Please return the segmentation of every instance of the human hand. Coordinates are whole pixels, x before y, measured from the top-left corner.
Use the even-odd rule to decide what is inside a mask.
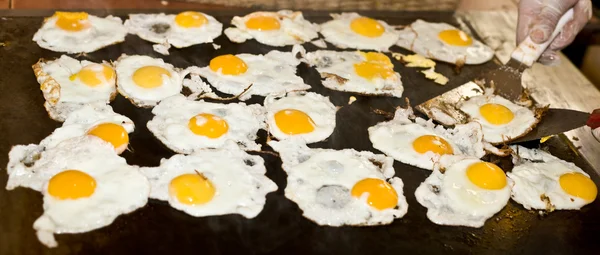
[[[519,10],[517,32],[517,44],[521,43],[529,35],[533,42],[539,44],[546,42],[550,37],[562,15],[571,8],[575,9],[573,19],[567,23],[541,56],[538,61],[545,65],[554,65],[560,62],[557,52],[573,42],[577,34],[581,31],[592,15],[592,5],[590,0],[521,0],[519,4]]]

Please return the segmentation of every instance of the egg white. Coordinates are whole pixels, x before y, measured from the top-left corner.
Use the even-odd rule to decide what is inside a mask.
[[[152,58],[147,56],[135,55],[129,56],[124,54],[115,62],[117,77],[117,89],[119,93],[130,100],[134,105],[141,107],[150,107],[154,106],[163,99],[180,93],[182,89],[183,77],[186,75],[178,69],[158,58]],[[136,70],[146,66],[156,66],[164,68],[170,73],[170,77],[163,74],[163,84],[154,88],[144,88],[137,85],[132,78]]]
[[[102,75],[98,76],[102,83],[93,87],[86,85],[77,78],[73,80],[70,79],[71,75],[78,73],[83,68],[91,64],[98,64],[84,60],[80,61],[63,54],[61,57],[54,60],[48,61],[41,59],[33,67],[34,72],[41,89],[46,100],[45,105],[50,117],[58,121],[63,121],[73,111],[87,104],[107,104],[116,96],[116,74],[114,78],[107,81]],[[102,64],[108,67],[113,68],[110,63],[104,62]]]
[[[367,37],[354,32],[350,25],[353,20],[362,16],[357,13],[342,13],[340,14],[331,14],[333,19],[322,24],[320,33],[323,35],[325,40],[342,49],[349,48],[382,51],[386,52],[399,39],[399,34],[394,27],[388,25],[385,21],[377,20],[386,31],[379,37]]]
[[[138,171],[138,166],[128,166],[126,161],[115,153],[112,145],[92,136],[79,136],[62,141],[54,147],[47,148],[34,157],[32,163],[16,162],[8,167],[9,177],[8,190],[19,186],[28,187],[41,192],[44,196],[44,213],[35,221],[33,226],[37,233],[38,239],[47,246],[52,247],[57,246],[53,233],[80,233],[100,228],[111,224],[117,216],[129,213],[145,205],[151,189],[146,178]],[[48,181],[55,175],[67,169],[75,169],[86,173],[94,178],[96,182],[95,192],[89,197],[85,198],[60,200],[48,194]],[[27,147],[21,147],[12,149],[10,154],[11,160],[15,154]]]
[[[224,146],[229,142],[234,142],[238,143],[240,147],[246,150],[260,150],[261,146],[254,141],[257,139],[257,133],[259,129],[265,129],[264,112],[264,108],[259,105],[247,105],[243,103],[236,103],[224,104],[190,100],[182,95],[177,95],[164,100],[152,110],[154,118],[147,123],[148,130],[166,146],[172,150],[179,153],[189,154],[204,148],[220,148]],[[228,124],[228,132],[217,138],[213,138],[197,135],[189,129],[188,124],[190,119],[200,113],[209,113],[224,119]]]
[[[578,210],[582,207],[592,202],[567,194],[560,186],[559,179],[561,175],[569,173],[579,173],[588,177],[590,176],[574,164],[560,159],[553,156],[549,153],[538,149],[529,149],[516,145],[510,147],[516,154],[513,158],[515,165],[511,172],[507,173],[508,177],[513,181],[511,192],[512,199],[522,205],[525,209],[548,210]],[[547,198],[548,204],[541,198],[543,195]]]
[[[481,158],[486,154],[484,150],[483,135],[480,124],[473,122],[461,125],[457,125],[453,128],[447,129],[440,125],[435,125],[431,120],[427,121],[421,118],[415,118],[413,114],[412,108],[397,108],[394,119],[386,122],[382,122],[368,129],[370,139],[373,144],[373,147],[401,162],[429,170],[433,170],[434,166],[440,159],[440,155],[430,151],[423,154],[421,154],[414,150],[413,145],[414,140],[423,135],[433,135],[443,138],[452,148],[455,155],[467,155]]]
[[[176,14],[158,14],[130,14],[129,19],[125,21],[124,25],[128,29],[129,33],[137,35],[144,40],[160,44],[170,44],[177,48],[183,48],[198,44],[207,43],[211,43],[216,38],[221,35],[222,28],[222,24],[213,17],[204,13],[200,13],[207,19],[207,23],[199,27],[188,28],[179,26],[175,21]],[[154,26],[168,26],[168,30],[162,32]]]
[[[432,173],[415,191],[415,197],[420,204],[428,209],[427,216],[433,223],[440,225],[463,226],[478,228],[483,226],[485,221],[504,208],[510,197],[510,179],[507,179],[507,184],[504,188],[497,190],[489,190],[483,189],[470,182],[466,174],[466,170],[470,165],[481,161],[480,159],[462,155],[444,155],[440,159]]]
[[[264,55],[240,54],[235,55],[245,62],[248,68],[245,73],[238,75],[223,75],[219,69],[216,73],[208,66],[200,68],[191,68],[190,71],[203,77],[217,90],[224,93],[239,96],[239,100],[248,100],[252,95],[266,96],[272,93],[311,89],[310,85],[305,84],[303,79],[296,75],[296,66],[301,62],[290,52],[282,52],[273,50]]]
[[[254,12],[243,17],[235,16],[230,23],[235,26],[225,29],[224,34],[233,42],[242,43],[250,39],[254,39],[260,43],[272,46],[282,46],[300,44],[307,42],[318,37],[319,26],[304,19],[302,12],[295,12],[288,10],[283,10],[276,12]],[[256,30],[247,28],[245,24],[249,18],[255,15],[276,17],[280,23],[280,29],[264,31]]]
[[[56,26],[57,17],[53,16],[46,18],[42,26],[34,35],[33,40],[42,48],[57,52],[76,53],[85,53],[92,52],[105,47],[111,45],[124,41],[128,30],[123,26],[121,18],[110,16],[102,18],[88,14],[89,27],[80,31],[66,31]]]
[[[393,76],[386,79],[378,78],[370,80],[360,76],[355,73],[354,64],[362,62],[367,59],[358,52],[348,51],[343,52],[333,51],[325,51],[321,50],[319,51],[310,52],[305,55],[304,59],[309,65],[314,66],[324,79],[322,82],[323,86],[333,90],[352,92],[364,95],[382,95],[396,97],[401,97],[404,89],[403,88],[400,74],[396,72]]]
[[[469,117],[470,121],[478,122],[482,127],[484,140],[493,144],[499,144],[514,140],[525,135],[533,129],[540,120],[536,115],[533,110],[516,104],[500,96],[487,93],[483,95],[472,97],[465,101],[460,103],[459,108],[462,112],[466,113]],[[490,124],[480,113],[480,107],[488,103],[501,104],[514,113],[514,119],[507,124],[499,125]]]
[[[414,22],[399,32],[399,38],[396,44],[401,47],[412,51],[418,54],[434,59],[454,64],[462,62],[466,64],[479,64],[484,63],[492,59],[495,51],[480,41],[472,37],[472,45],[468,46],[462,46],[450,45],[441,40],[438,35],[441,31],[448,30],[460,30],[446,23],[433,23],[424,21],[419,19]]]
[[[336,125],[336,116],[337,108],[332,104],[328,98],[312,92],[287,92],[289,93],[273,94],[265,98],[264,105],[267,111],[267,125],[271,134],[276,138],[280,140],[286,139],[290,137],[301,137],[307,143],[312,143],[322,141],[328,138],[332,133]],[[293,109],[301,111],[305,113],[314,121],[315,125],[314,131],[306,134],[290,135],[281,131],[276,124],[274,115],[278,112],[285,109]]]
[[[283,163],[282,167],[288,176],[285,191],[285,196],[296,203],[303,212],[303,216],[320,225],[336,226],[351,225],[381,225],[391,223],[394,219],[403,217],[407,211],[408,205],[403,194],[403,183],[401,179],[394,176],[393,159],[385,156],[363,151],[361,152],[351,149],[340,150],[324,149],[309,149],[300,138],[293,138],[281,141],[271,141],[267,143],[279,153]],[[368,205],[366,201],[367,195],[357,198],[353,197],[350,192],[356,183],[365,178],[374,178],[386,181],[394,188],[398,195],[398,202],[396,207],[392,209],[378,210]]]
[[[79,137],[85,136],[89,130],[99,124],[106,123],[112,123],[122,125],[128,133],[132,133],[135,127],[133,121],[127,117],[114,112],[110,106],[106,105],[93,106],[87,105],[70,114],[61,127],[56,129],[38,144],[20,145],[13,146],[9,154],[9,162],[7,168],[9,176],[6,188],[10,190],[20,186],[22,186],[37,190],[41,189],[41,183],[31,182],[28,172],[30,171],[28,166],[34,163],[44,151],[57,147],[64,141]],[[112,147],[111,143],[105,142],[107,144]],[[116,151],[113,147],[113,153]]]
[[[230,141],[223,149],[207,149],[199,150],[189,155],[175,155],[168,159],[163,159],[159,167],[144,167],[140,169],[151,183],[151,198],[168,201],[170,206],[195,217],[231,214],[240,214],[247,218],[254,218],[261,212],[266,202],[266,195],[271,192],[276,191],[278,187],[275,183],[265,176],[266,170],[263,159],[259,156],[250,155],[243,151],[234,143]],[[207,203],[193,206],[184,204],[169,194],[169,187],[172,180],[178,176],[185,174],[196,174],[196,171],[208,179],[213,185],[216,191],[214,197]]]

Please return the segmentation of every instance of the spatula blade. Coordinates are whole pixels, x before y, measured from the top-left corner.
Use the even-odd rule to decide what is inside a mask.
[[[528,67],[518,61],[511,58],[507,64],[496,69],[491,70],[486,73],[482,76],[486,83],[495,85],[495,92],[500,95],[512,101],[517,101],[521,96],[523,92],[523,87],[521,81],[523,71]]]
[[[511,144],[541,139],[541,138],[562,133],[584,126],[590,117],[590,113],[566,109],[559,109],[551,108],[546,112],[538,125],[530,132],[526,135],[522,137],[510,142]]]

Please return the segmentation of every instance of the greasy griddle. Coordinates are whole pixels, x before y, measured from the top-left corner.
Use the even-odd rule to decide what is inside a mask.
[[[525,253],[534,254],[597,254],[600,249],[600,202],[596,201],[579,212],[559,211],[543,216],[526,210],[512,201],[480,229],[434,225],[426,217],[426,209],[415,200],[414,190],[431,172],[395,162],[396,175],[405,182],[404,193],[409,204],[408,214],[387,226],[369,227],[321,227],[302,217],[301,212],[295,204],[283,196],[287,178],[281,167],[279,158],[261,153],[266,162],[267,176],[278,184],[279,190],[268,195],[265,208],[255,219],[249,219],[236,215],[195,218],[170,207],[167,203],[151,199],[145,207],[127,215],[120,216],[111,225],[88,233],[56,235],[59,247],[50,250],[38,242],[31,224],[42,214],[42,197],[38,192],[23,188],[10,191],[4,190],[8,176],[2,171],[0,178],[0,254],[152,254],[156,253],[235,254],[383,254],[469,254]],[[39,48],[30,38],[40,26],[43,18],[52,12],[10,12],[0,13],[11,16],[0,19],[0,41],[9,43],[0,50],[0,166],[6,166],[11,145],[37,143],[60,125],[48,117],[42,105],[44,101],[30,66],[41,57],[51,59],[62,55]],[[351,148],[375,152],[367,136],[368,127],[385,120],[384,116],[373,114],[373,108],[391,112],[396,106],[404,105],[404,99],[356,96],[358,100],[350,105],[346,104],[351,94],[329,90],[323,87],[318,72],[301,63],[297,72],[313,87],[312,91],[328,96],[334,104],[341,107],[337,114],[337,128],[328,140],[310,146],[336,149]],[[222,47],[216,51],[209,43],[180,50],[172,49],[170,56],[163,56],[152,51],[152,44],[129,34],[124,42],[81,57],[92,61],[115,60],[122,54],[143,54],[162,58],[178,67],[193,65],[206,66],[212,57],[227,53],[266,53],[275,48],[259,44],[253,40],[240,44],[231,43],[224,35],[215,40]],[[131,136],[131,151],[123,154],[128,163],[143,166],[156,166],[161,158],[173,156],[146,128],[146,122],[152,118],[151,110],[136,108],[119,95],[112,105],[115,111],[131,118],[136,123],[136,130]],[[459,76],[454,73],[454,66],[440,63],[437,69],[451,79],[447,86],[439,86],[427,80],[415,68],[407,68],[393,60],[404,81],[405,93],[415,105],[467,81],[497,64],[493,61],[483,65],[464,67]],[[395,25],[408,24],[418,18],[457,24],[451,13],[367,13]],[[573,153],[560,138],[554,138],[541,146],[548,147],[556,156],[573,161],[591,175],[596,184],[599,178],[585,161]],[[232,16],[248,12],[209,12],[227,27]],[[306,18],[314,22],[322,22],[329,19],[327,13],[305,12]],[[260,143],[265,144],[267,133],[260,131]],[[512,167],[507,159],[497,162],[507,168]],[[261,103],[264,98],[254,97],[249,103]],[[409,53],[394,46],[392,51]],[[312,45],[306,44],[308,50],[318,49]],[[528,147],[538,147],[538,143],[529,143]],[[279,50],[291,50],[290,46]]]

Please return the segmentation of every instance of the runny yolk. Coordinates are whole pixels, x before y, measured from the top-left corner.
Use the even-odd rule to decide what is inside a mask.
[[[559,176],[559,182],[562,189],[569,195],[583,199],[587,201],[594,201],[597,195],[597,187],[593,181],[588,177],[580,173],[567,173]]]
[[[315,127],[315,123],[309,115],[302,111],[294,109],[286,109],[278,111],[274,115],[274,119],[277,126],[283,133],[290,135],[295,135],[309,133],[314,131]]]
[[[180,26],[186,28],[195,28],[200,27],[207,23],[208,21],[207,19],[202,13],[190,11],[185,11],[187,12],[182,12],[175,16],[175,22]]]
[[[227,54],[228,55],[223,55],[216,57],[211,60],[209,65],[210,69],[214,72],[218,72],[220,69],[222,74],[227,75],[238,75],[242,74],[246,72],[248,68],[247,64],[241,59],[235,55]]]
[[[49,194],[54,197],[61,200],[70,199],[76,199],[83,198],[91,196],[94,192],[96,187],[96,183],[95,179],[86,173],[78,170],[66,170],[53,176],[49,181],[47,189]]]
[[[370,193],[367,199],[367,203],[371,206],[379,210],[389,209],[397,206],[398,200],[398,196],[396,191],[390,184],[385,181],[380,179],[370,178],[366,178],[356,183],[353,187],[351,191],[352,196],[359,198],[365,193]]]
[[[277,30],[280,29],[280,23],[278,19],[276,17],[264,15],[256,15],[251,17],[245,22],[245,26],[249,29],[261,31]]]
[[[492,103],[488,103],[481,106],[479,110],[481,115],[485,118],[486,121],[494,125],[502,125],[506,124],[510,122],[514,119],[514,113],[504,105]]]
[[[492,190],[497,190],[501,189],[505,187],[507,182],[505,174],[503,170],[496,165],[492,163],[486,162],[478,162],[472,164],[467,168],[466,173],[467,176],[470,181],[477,186],[483,189]]]
[[[94,87],[104,83],[109,82],[113,80],[115,76],[115,72],[112,68],[102,64],[91,64],[84,67],[77,73],[70,76],[69,79],[73,81],[78,78],[81,82],[90,87]]]
[[[448,142],[444,139],[438,136],[432,135],[424,135],[419,137],[413,141],[413,147],[416,152],[423,154],[430,151],[436,154],[442,155],[449,154],[453,154],[453,149]]]
[[[470,46],[472,43],[472,39],[469,35],[464,32],[460,30],[453,29],[451,30],[447,30],[441,31],[438,35],[438,36],[441,40],[447,44],[455,46]]]
[[[385,31],[385,29],[377,20],[366,17],[359,17],[351,21],[350,27],[354,32],[363,36],[372,38],[381,36]]]
[[[188,127],[194,134],[208,137],[214,139],[219,137],[228,132],[228,124],[225,120],[220,117],[207,113],[202,113],[193,117],[189,120]]]
[[[162,67],[154,66],[145,66],[136,70],[133,74],[132,78],[135,84],[143,88],[153,88],[161,86],[163,83],[163,76],[165,75],[169,77],[171,76],[170,72]]]
[[[88,13],[82,12],[56,12],[53,16],[57,17],[56,26],[64,30],[74,32],[80,31],[91,26],[88,19]]]
[[[214,196],[216,191],[211,181],[209,180],[203,175],[199,173],[192,174],[185,174],[178,176],[171,180],[169,187],[169,194],[177,199],[180,203],[188,205],[199,205],[204,204],[210,201]]]
[[[126,149],[129,141],[128,133],[123,126],[118,124],[112,123],[102,123],[91,128],[87,133],[89,135],[95,136],[107,142],[112,144],[116,152],[120,154]]]
[[[360,76],[366,79],[370,80],[378,78],[386,79],[394,75],[393,65],[390,59],[385,55],[381,53],[373,52],[363,53],[365,52],[360,52],[366,59],[362,62],[354,64],[355,73]]]

